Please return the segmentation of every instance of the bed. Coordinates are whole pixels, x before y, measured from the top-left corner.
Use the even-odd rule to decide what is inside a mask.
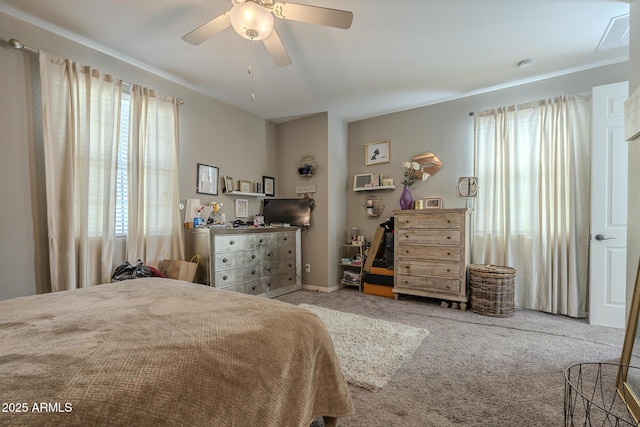
[[[328,332],[318,317],[308,311],[286,303],[169,279],[145,278],[95,286],[90,288],[17,298],[0,302],[0,425],[111,425],[262,426],[309,426],[315,418],[323,416],[327,425],[336,425],[338,418],[354,414],[351,398]]]

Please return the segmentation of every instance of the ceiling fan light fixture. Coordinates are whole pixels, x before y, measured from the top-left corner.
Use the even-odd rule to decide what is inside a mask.
[[[270,11],[264,7],[256,3],[252,0],[247,0],[246,2],[237,4],[233,6],[230,12],[230,18],[231,24],[235,31],[241,36],[250,40],[263,40],[271,34],[274,26],[274,19]]]

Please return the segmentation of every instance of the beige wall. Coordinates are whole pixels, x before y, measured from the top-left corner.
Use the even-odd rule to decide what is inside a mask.
[[[629,162],[628,211],[627,258],[627,309],[632,297],[640,254],[640,223],[635,221],[640,211],[640,189],[637,184],[640,180],[640,168],[636,165],[640,164],[640,138],[629,142]],[[630,44],[629,75],[629,88],[631,94],[640,87],[640,0],[632,0],[630,4]]]
[[[328,133],[329,127],[328,114],[323,113],[277,125],[278,156],[280,168],[276,175],[276,198],[297,198],[301,196],[296,193],[296,186],[311,185],[317,185],[317,192],[311,195],[316,204],[311,217],[311,227],[302,231],[302,265],[310,264],[311,272],[303,274],[303,282],[305,286],[312,288],[326,288],[329,281],[328,231],[329,188],[328,184],[330,177],[328,158]],[[318,166],[312,177],[300,177],[297,173],[298,162],[301,155],[312,155],[316,161]]]

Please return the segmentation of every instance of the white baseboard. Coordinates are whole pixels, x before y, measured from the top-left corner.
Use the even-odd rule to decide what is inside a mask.
[[[323,292],[329,293],[340,289],[340,286],[336,286],[328,288],[326,287],[315,286],[309,285],[303,285],[303,289],[312,291]]]

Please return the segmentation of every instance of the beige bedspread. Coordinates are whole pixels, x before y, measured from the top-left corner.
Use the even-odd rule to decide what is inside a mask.
[[[102,285],[90,288],[0,301],[0,425],[174,425],[197,426],[308,426],[316,416],[343,417],[353,413],[349,390],[338,363],[329,334],[318,317],[306,310],[281,302],[168,279],[147,278]]]

